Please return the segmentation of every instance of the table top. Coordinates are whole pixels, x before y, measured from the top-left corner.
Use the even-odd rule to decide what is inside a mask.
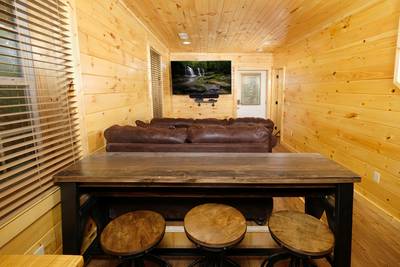
[[[360,176],[320,154],[312,153],[148,153],[114,152],[103,152],[89,156],[57,173],[54,177],[56,183],[66,183],[70,182],[111,184],[123,183],[139,185],[252,185],[291,184],[332,184],[361,182]]]
[[[82,256],[70,255],[11,255],[0,255],[0,267],[20,267],[18,266],[25,267],[44,267],[48,266],[55,267],[82,267],[84,263]]]

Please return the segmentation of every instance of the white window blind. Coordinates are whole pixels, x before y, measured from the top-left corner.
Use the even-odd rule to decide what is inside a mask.
[[[162,116],[162,89],[161,68],[161,58],[159,54],[153,50],[152,49],[150,50],[151,68],[152,99],[153,107],[153,117],[156,118],[161,118]]]
[[[68,7],[62,0],[0,0],[0,225],[17,211],[31,204],[54,187],[52,176],[55,172],[77,160],[80,156],[79,132],[77,117],[77,106],[73,82],[73,71],[71,57],[71,48]]]

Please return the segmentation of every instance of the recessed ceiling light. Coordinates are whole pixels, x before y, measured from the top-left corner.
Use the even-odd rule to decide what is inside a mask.
[[[180,32],[182,33],[178,33],[179,38],[183,40],[185,40],[189,39],[189,37],[187,33],[185,32]]]
[[[189,41],[183,41],[182,44],[187,45],[191,44],[191,42]]]

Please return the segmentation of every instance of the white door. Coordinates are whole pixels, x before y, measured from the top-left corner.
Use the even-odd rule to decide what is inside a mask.
[[[236,94],[237,102],[237,117],[257,117],[266,118],[266,110],[267,78],[267,71],[248,71],[242,70],[237,72],[236,81],[236,86],[237,90]]]

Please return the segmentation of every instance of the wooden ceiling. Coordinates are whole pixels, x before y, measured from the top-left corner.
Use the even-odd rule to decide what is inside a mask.
[[[153,33],[167,45],[172,52],[269,52],[280,46],[291,37],[307,34],[316,26],[326,22],[337,14],[342,13],[347,9],[356,7],[369,1],[361,0],[344,1],[339,0],[214,0],[123,0],[126,4],[147,26]],[[191,43],[190,45],[184,45],[177,34],[181,32],[188,33]]]

